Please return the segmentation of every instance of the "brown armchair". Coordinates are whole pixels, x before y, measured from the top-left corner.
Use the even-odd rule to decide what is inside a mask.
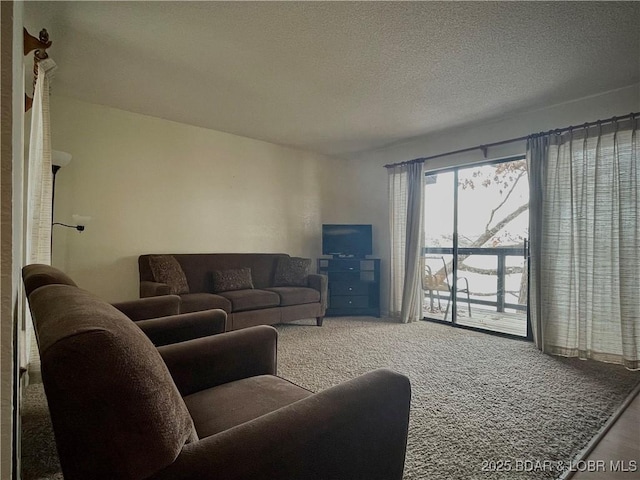
[[[164,296],[139,299],[111,304],[122,312],[138,326],[152,341],[157,346],[203,337],[225,332],[227,316],[223,310],[213,309],[192,313],[180,314],[181,298],[175,294]],[[65,273],[54,267],[44,264],[31,264],[23,267],[22,272],[23,282],[27,298],[35,290],[41,286],[55,284],[77,287],[76,283]]]
[[[388,370],[377,370],[316,394],[276,376],[277,331],[271,326],[259,326],[156,348],[121,312],[87,292],[67,285],[48,285],[33,291],[29,298],[41,353],[42,375],[65,479],[122,479],[265,480],[270,479],[309,480],[401,480],[407,440],[410,388],[408,378]]]

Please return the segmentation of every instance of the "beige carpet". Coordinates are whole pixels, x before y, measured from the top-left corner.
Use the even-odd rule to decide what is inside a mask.
[[[558,477],[557,462],[566,462],[573,458],[597,432],[640,379],[640,374],[615,365],[546,356],[537,351],[530,343],[461,330],[426,322],[404,325],[366,318],[327,318],[323,327],[314,327],[312,320],[279,326],[278,374],[314,391],[322,390],[377,367],[387,367],[406,374],[412,381],[412,408],[405,474],[405,480],[441,479],[545,479]],[[27,389],[23,412],[23,480],[61,478],[41,386],[35,384]],[[489,462],[510,461],[513,466],[517,460],[550,461],[554,468],[540,468],[526,472],[497,472]]]

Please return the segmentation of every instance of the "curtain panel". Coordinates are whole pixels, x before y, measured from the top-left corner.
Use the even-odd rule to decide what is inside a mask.
[[[28,168],[28,210],[26,255],[29,263],[43,263],[50,264],[51,260],[52,197],[53,182],[51,160],[51,142],[49,112],[49,80],[47,72],[40,61],[38,65],[38,75],[35,87],[31,115],[31,128],[29,145]]]
[[[420,256],[423,244],[424,186],[425,182],[423,162],[418,162],[389,168],[388,173],[388,188],[390,211],[390,232],[391,236],[390,247],[390,270],[389,309],[391,317],[400,319],[403,323],[418,321],[422,316],[422,293],[420,279]]]
[[[531,212],[531,277],[530,304],[533,334],[537,347],[548,353],[624,364],[628,369],[640,368],[640,289],[637,282],[640,277],[640,199],[638,194],[640,175],[637,164],[640,151],[637,139],[637,120],[586,130],[571,131],[563,135],[548,135],[530,139],[526,148],[530,170]]]
[[[542,320],[542,313],[539,307],[542,294],[541,289],[542,283],[538,280],[541,274],[543,226],[542,204],[544,196],[544,186],[546,175],[545,169],[548,152],[549,136],[539,136],[528,139],[527,148],[527,162],[530,194],[529,205],[529,252],[530,256],[529,273],[529,308],[532,334],[535,345],[542,350],[544,345],[544,324]]]
[[[25,241],[25,255],[27,263],[51,264],[51,244],[53,180],[51,156],[51,142],[49,108],[49,100],[50,80],[56,68],[55,62],[49,59],[39,61],[31,113],[31,127],[29,144],[27,178],[27,215]],[[39,369],[39,356],[38,349],[34,347],[36,343],[35,333],[28,308],[25,314],[24,354],[20,361],[27,366],[30,370]]]

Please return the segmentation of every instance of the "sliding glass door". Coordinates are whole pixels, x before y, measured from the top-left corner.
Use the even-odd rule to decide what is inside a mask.
[[[431,318],[452,322],[453,317],[453,304],[454,299],[450,294],[450,283],[453,261],[454,242],[455,208],[455,180],[458,172],[450,171],[426,176],[425,195],[425,251],[421,260],[422,286],[425,297],[423,301],[423,308],[424,316]]]
[[[527,298],[528,286],[527,255],[529,194],[526,162],[522,157],[506,161],[456,169],[427,175],[425,190],[425,245],[423,261],[424,318],[451,322],[459,325],[524,337],[527,333]]]

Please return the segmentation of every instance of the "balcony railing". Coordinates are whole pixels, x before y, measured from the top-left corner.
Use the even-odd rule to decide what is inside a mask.
[[[507,272],[506,258],[510,256],[518,256],[527,259],[527,250],[526,245],[516,246],[494,247],[461,247],[457,249],[457,255],[466,257],[472,255],[497,256],[496,277],[496,301],[485,300],[474,298],[469,299],[470,303],[495,307],[497,312],[505,312],[505,308],[512,309],[518,311],[527,311],[527,305],[507,302],[505,298],[505,280]],[[446,255],[453,256],[454,252],[453,247],[427,247],[423,249],[423,255]],[[438,292],[437,296],[446,300],[449,296],[441,296]],[[465,296],[464,300],[466,303],[467,299]]]

